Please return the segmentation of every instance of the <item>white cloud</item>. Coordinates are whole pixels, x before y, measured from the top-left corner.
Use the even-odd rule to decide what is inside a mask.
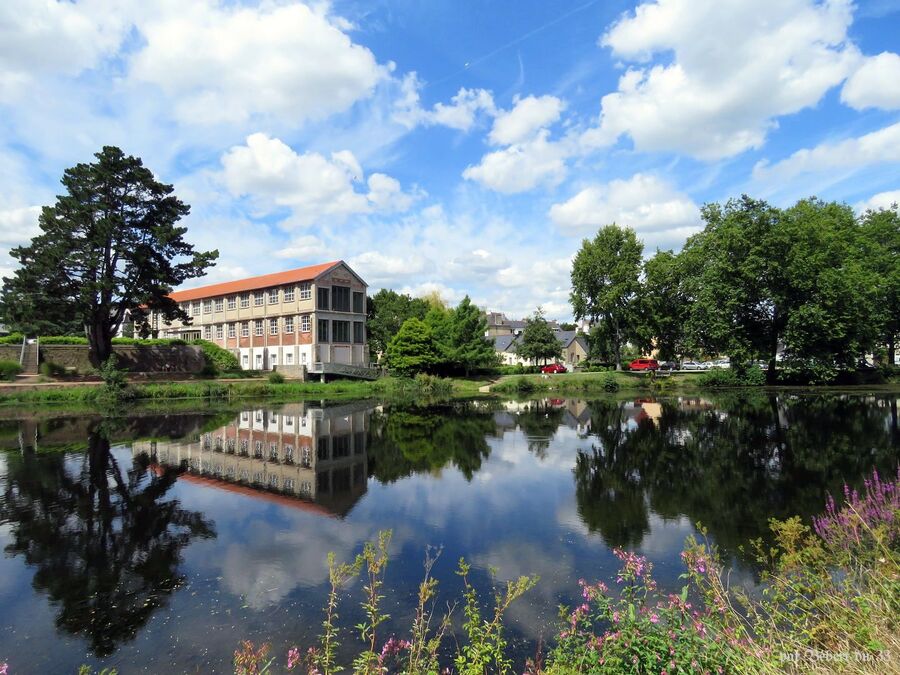
[[[655,233],[673,230],[688,230],[699,227],[700,217],[698,206],[686,195],[655,175],[636,174],[628,179],[616,179],[607,184],[593,185],[585,188],[565,202],[553,205],[549,212],[551,218],[565,233],[578,235],[593,233],[597,228],[614,222],[622,226],[630,227],[640,234]]]
[[[419,125],[440,125],[467,132],[474,124],[480,112],[492,116],[497,113],[492,94],[484,89],[472,89],[460,88],[449,104],[437,102],[430,111],[421,107],[419,91],[422,85],[415,72],[410,72],[401,81],[401,95],[394,104],[393,119],[407,128],[412,128]]]
[[[582,139],[595,145],[610,144],[621,135],[629,135],[639,151],[678,151],[707,161],[731,156],[762,145],[777,116],[790,114],[816,104],[830,88],[840,83],[852,70],[860,57],[855,47],[847,42],[847,29],[852,20],[851,0],[829,0],[820,4],[809,0],[659,0],[643,3],[612,26],[601,40],[618,57],[643,64],[656,55],[674,54],[671,62],[632,67],[620,77],[618,90],[603,97],[600,125]]]
[[[860,66],[845,83],[841,93],[841,100],[855,109],[860,110],[871,107],[886,109],[900,109],[900,54],[883,52],[877,56],[866,58]]]
[[[314,152],[299,154],[282,141],[258,132],[247,137],[245,145],[232,147],[222,158],[224,182],[232,194],[238,196],[248,195],[264,213],[275,207],[290,207],[293,212],[292,225],[309,225],[324,217],[342,219],[351,215],[368,213],[374,210],[404,210],[411,203],[412,197],[403,193],[398,182],[383,174],[372,174],[367,185],[371,191],[367,194],[355,191],[354,184],[363,181],[363,169],[350,151],[333,152],[329,158]]]
[[[182,120],[204,124],[215,122],[241,122],[256,114],[270,115],[295,123],[310,119],[319,119],[347,109],[355,102],[369,96],[378,82],[387,76],[388,68],[379,65],[368,49],[353,42],[344,32],[346,23],[321,11],[315,11],[306,5],[265,3],[258,8],[225,6],[211,0],[182,3],[147,19],[140,27],[147,44],[132,60],[131,74],[135,79],[156,84],[176,101],[176,113]]]
[[[825,142],[811,149],[802,149],[795,152],[788,158],[773,164],[764,161],[757,163],[753,171],[754,178],[780,182],[788,181],[799,175],[807,173],[816,173],[840,170],[852,171],[870,165],[888,162],[900,162],[900,122],[867,134],[837,142]]]
[[[426,268],[425,258],[421,256],[408,256],[384,254],[378,251],[370,250],[352,257],[348,261],[351,267],[373,286],[386,282],[393,282],[422,273]]]
[[[862,213],[868,210],[890,209],[896,205],[900,204],[900,189],[896,190],[882,192],[874,195],[868,199],[858,203],[854,207],[857,212]]]
[[[497,114],[489,136],[489,141],[496,145],[510,145],[528,140],[535,132],[557,121],[564,107],[563,103],[559,98],[552,96],[543,96],[539,97],[529,96],[521,99],[514,99],[514,107],[508,111],[502,111]]]
[[[303,235],[293,238],[273,254],[278,258],[295,259],[303,261],[317,260],[323,260],[334,257],[329,255],[330,251],[323,240],[314,235]]]
[[[0,5],[0,99],[28,84],[34,76],[44,73],[75,75],[96,65],[103,58],[117,51],[130,23],[124,19],[122,12],[111,11],[107,3],[100,0],[83,0],[79,3],[26,0],[4,0]]]
[[[37,206],[32,206],[0,210],[0,246],[15,246],[24,244],[39,233],[38,220],[41,208]]]
[[[560,143],[548,140],[549,131],[542,129],[533,139],[484,155],[479,164],[467,167],[463,172],[463,177],[478,182],[495,191],[508,194],[523,192],[541,185],[555,186],[563,180],[566,174],[565,160],[568,155],[566,148]]]

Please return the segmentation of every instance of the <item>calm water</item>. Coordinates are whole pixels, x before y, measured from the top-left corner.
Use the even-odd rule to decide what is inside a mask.
[[[427,545],[443,547],[434,573],[442,582],[441,604],[456,597],[459,585],[453,571],[460,556],[472,562],[477,583],[487,585],[491,567],[501,580],[521,574],[539,574],[542,582],[509,614],[515,650],[531,654],[538,639],[552,633],[557,604],[570,600],[580,577],[608,579],[616,569],[611,547],[639,549],[654,561],[662,585],[676,585],[681,545],[700,520],[733,561],[735,578],[752,583],[755,570],[737,546],[764,533],[768,517],[817,513],[828,491],[838,492],[844,479],[857,484],[873,467],[893,471],[900,457],[897,396],[753,396],[640,400],[481,402],[428,407],[399,407],[368,402],[288,405],[227,411],[209,410],[103,419],[88,416],[11,420],[0,424],[0,608],[0,661],[9,660],[12,673],[73,673],[80,663],[119,668],[119,672],[230,672],[231,654],[241,638],[272,642],[280,661],[290,644],[306,645],[318,632],[327,575],[326,552],[348,560],[382,529],[394,530],[386,609],[394,617],[387,630],[407,628]],[[357,623],[358,588],[350,587],[340,615],[346,625]]]

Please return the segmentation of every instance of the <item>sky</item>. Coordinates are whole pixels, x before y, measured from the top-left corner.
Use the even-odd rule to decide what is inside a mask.
[[[219,249],[219,262],[198,285],[342,258],[369,283],[372,293],[382,287],[415,294],[437,292],[452,305],[468,294],[478,305],[519,319],[541,306],[550,318],[567,319],[570,263],[582,240],[612,221],[635,229],[649,256],[657,249],[677,249],[702,226],[699,207],[746,193],[783,207],[808,196],[844,201],[860,210],[900,203],[900,0],[659,0],[634,3],[623,0],[337,0],[330,2],[190,0],[4,0],[0,5],[0,274],[9,275],[15,262],[7,251],[36,235],[39,206],[54,203],[63,171],[111,144],[138,157],[190,207],[187,238],[200,249]]]

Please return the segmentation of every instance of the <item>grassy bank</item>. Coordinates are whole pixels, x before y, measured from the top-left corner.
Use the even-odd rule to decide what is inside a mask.
[[[262,399],[282,401],[309,398],[327,398],[340,399],[381,397],[400,398],[420,398],[466,396],[478,391],[479,382],[467,380],[453,381],[443,378],[422,376],[412,379],[386,377],[375,381],[355,380],[337,380],[325,383],[288,381],[280,383],[263,380],[249,381],[209,380],[145,383],[131,383],[116,392],[101,384],[91,385],[45,386],[38,388],[9,388],[0,395],[0,406],[14,406],[40,404],[107,405],[111,399],[123,402],[150,402],[184,400],[227,401],[246,399]]]

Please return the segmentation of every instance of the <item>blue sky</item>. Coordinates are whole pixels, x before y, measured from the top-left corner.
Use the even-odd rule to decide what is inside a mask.
[[[480,305],[520,317],[541,304],[552,317],[567,318],[569,264],[582,239],[610,221],[635,228],[650,254],[658,247],[677,248],[700,227],[699,206],[747,193],[784,205],[808,195],[845,201],[859,209],[900,202],[900,0],[666,0],[627,2],[340,0],[331,3],[191,1],[7,0],[0,5],[0,249],[2,273],[11,271],[7,249],[34,236],[38,205],[52,203],[62,171],[110,143],[138,156],[193,207],[186,223],[191,241],[222,253],[210,282],[339,258],[347,260],[372,285],[419,293],[437,291],[451,303],[468,294]]]

